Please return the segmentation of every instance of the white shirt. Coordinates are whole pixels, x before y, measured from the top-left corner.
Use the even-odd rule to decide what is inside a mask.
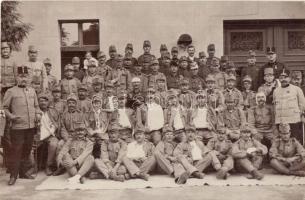
[[[54,136],[55,131],[55,127],[49,117],[47,113],[45,111],[42,115],[40,125],[40,140],[43,140],[47,138],[52,135]]]
[[[197,114],[193,121],[194,121],[194,124],[196,128],[206,128],[208,127],[207,118],[207,108],[203,107],[205,108],[198,108]]]
[[[196,142],[197,141],[193,141],[191,142],[190,143],[191,147],[192,145],[192,152],[191,150],[192,157],[194,161],[199,160],[203,159],[202,158],[202,154],[201,150],[198,146]]]
[[[149,103],[151,104],[147,104],[147,120],[148,126],[150,131],[158,130],[162,128],[164,125],[164,116],[162,107],[158,104],[156,103]]]
[[[126,109],[124,108],[122,109],[118,109],[119,115],[119,123],[122,127],[127,128],[131,128],[131,124],[128,117],[126,113]]]
[[[173,125],[175,130],[179,130],[184,128],[183,122],[181,117],[179,108],[176,109],[176,114],[174,118],[174,122]]]
[[[140,144],[136,142],[138,141],[134,141],[130,143],[127,146],[127,151],[126,155],[127,157],[132,159],[133,158],[142,158],[146,157],[145,154],[143,146],[143,144]]]

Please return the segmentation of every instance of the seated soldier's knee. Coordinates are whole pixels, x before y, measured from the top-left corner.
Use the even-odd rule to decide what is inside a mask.
[[[118,176],[119,175],[123,175],[127,173],[127,170],[125,166],[123,165],[119,166],[119,167],[117,171]]]

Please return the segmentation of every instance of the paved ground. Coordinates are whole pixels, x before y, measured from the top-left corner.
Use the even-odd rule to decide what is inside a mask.
[[[228,186],[211,186],[195,187],[173,188],[152,189],[120,190],[103,190],[89,191],[71,190],[49,191],[35,191],[35,187],[45,180],[46,176],[42,173],[34,180],[18,180],[15,186],[7,186],[8,174],[7,176],[2,170],[0,173],[0,200],[44,200],[42,199],[50,200],[63,200],[67,199],[80,200],[102,199],[107,200],[148,200],[152,199],[156,200],[185,200],[197,199],[200,200],[204,199],[215,200],[225,199],[228,200],[273,200],[305,200],[305,185],[299,186]]]

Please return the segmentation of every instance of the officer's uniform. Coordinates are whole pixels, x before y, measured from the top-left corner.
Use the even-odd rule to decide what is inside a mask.
[[[178,52],[178,47],[174,46],[175,47],[172,47],[171,51],[172,59],[170,59],[178,64],[179,63]],[[173,54],[176,53],[177,55],[177,56]]]
[[[48,74],[47,75],[48,85],[48,89],[51,90],[57,83],[57,79],[54,75]],[[52,66],[51,61],[49,58],[47,58],[43,61],[44,65],[48,65]]]
[[[116,59],[114,58],[110,58],[106,61],[106,65],[110,66],[112,69],[116,68]],[[109,53],[112,52],[116,53],[117,51],[115,46],[114,45],[110,45],[112,46],[109,46]]]
[[[270,105],[273,104],[273,93],[276,88],[277,87],[279,86],[276,80],[274,80],[274,81],[270,83],[268,82],[263,83],[258,89],[258,92],[263,92],[266,96],[266,103]],[[274,70],[271,68],[265,68],[264,71],[264,75],[270,74],[268,75],[274,75]]]
[[[53,97],[53,101],[51,101],[49,106],[53,108],[61,115],[63,114],[63,113],[66,109],[66,101],[60,98],[57,102],[57,100],[55,101]],[[58,85],[57,85],[52,89],[52,93],[58,92],[56,93],[61,93],[61,87]]]
[[[130,59],[131,57],[132,66],[138,65],[138,60],[134,57],[131,56],[133,55],[129,55]],[[126,51],[127,49],[131,49],[129,50],[133,51],[133,45],[130,43],[128,43],[125,48],[125,53]],[[125,54],[125,58],[127,55]]]
[[[138,63],[142,66],[142,73],[146,74],[145,75],[149,76],[151,72],[150,66],[151,62],[151,57],[148,55],[144,55],[143,58],[143,62],[142,64]]]
[[[1,100],[2,100],[6,91],[10,88],[16,85],[16,74],[17,74],[16,70],[17,66],[15,60],[11,57],[6,58],[2,57],[1,60]]]
[[[220,59],[214,56],[215,57],[209,57],[211,56],[207,57],[207,66],[210,67],[212,65],[213,59],[218,59],[216,60],[220,61]],[[215,51],[215,44],[209,44],[207,48],[207,51]]]
[[[231,89],[227,88],[223,90],[223,94],[225,99],[229,97],[227,96],[230,96],[234,98],[235,105],[240,108],[243,109],[243,97],[241,92],[235,87]],[[231,75],[227,77],[227,81],[232,81],[232,80],[236,82],[236,77],[233,75]]]
[[[67,96],[73,93],[76,94],[77,94],[78,90],[78,88],[81,84],[79,80],[80,79],[74,78],[70,79],[66,78],[63,78],[60,82],[61,89],[62,95],[62,99],[67,99]],[[74,67],[71,65],[69,64],[65,66],[65,71],[72,70],[74,71]]]
[[[190,85],[189,89],[196,93],[197,93],[198,90],[203,90],[201,89],[205,88],[205,82],[198,74],[196,75],[190,75],[189,80],[189,85]],[[192,70],[196,70],[197,69],[198,71],[198,65],[192,65],[191,63],[190,69]]]
[[[288,175],[305,176],[305,172],[304,168],[305,164],[305,150],[303,146],[293,137],[288,139],[288,141],[283,140],[282,138],[278,138],[274,140],[270,149],[269,154],[271,159],[270,163],[273,168],[277,171],[282,174]],[[279,128],[280,134],[289,134],[290,130],[290,128],[288,124],[280,124]],[[288,160],[294,157],[299,157],[299,159],[292,162]]]
[[[258,87],[260,86],[258,80],[259,82],[260,77],[259,76],[260,67],[254,63],[252,64],[248,64],[248,66],[242,68],[241,71],[241,77],[245,77],[246,75],[250,76],[253,81],[252,82],[252,90],[257,91]],[[254,51],[250,50],[249,53],[250,58],[248,59],[255,59],[256,61],[255,55],[256,57],[256,53]]]
[[[81,177],[87,174],[92,167],[94,163],[94,159],[92,155],[91,154],[93,150],[93,144],[89,138],[88,139],[86,135],[79,135],[75,133],[73,137],[69,138],[60,151],[57,157],[57,161],[59,165],[63,166],[66,169],[70,176],[74,176],[78,173]],[[80,122],[78,123],[77,123],[75,127],[75,131],[81,130],[85,131],[85,127],[84,123]],[[76,164],[74,166],[73,164],[76,160]]]
[[[166,84],[167,86],[167,81],[165,76],[164,74],[160,72],[154,73],[152,72],[148,77],[148,87],[153,86],[156,90],[157,88],[156,83],[158,79],[162,78],[166,80]],[[150,66],[157,65],[158,65],[158,62],[155,58],[153,61],[152,59]]]
[[[138,62],[141,66],[142,65],[144,61],[144,57],[148,57],[150,59],[147,61],[151,62],[153,60],[157,58],[153,55],[149,53],[146,53],[142,54],[140,57],[139,55]],[[151,47],[151,45],[150,41],[146,40],[143,42],[143,48],[146,46]]]
[[[92,104],[90,99],[89,99],[87,95],[86,95],[85,99],[80,99],[78,100],[78,104],[77,106],[78,110],[79,110],[85,114],[89,112],[90,112],[91,108],[92,108]],[[88,88],[86,84],[81,84],[79,88],[78,87],[78,91],[82,91],[82,90],[86,92],[88,95],[87,91],[88,93]]]

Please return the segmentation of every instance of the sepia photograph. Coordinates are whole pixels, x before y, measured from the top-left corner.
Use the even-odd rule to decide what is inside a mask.
[[[305,1],[223,1],[145,1],[123,0],[119,1],[65,0],[10,1],[1,0],[0,152],[0,200],[7,200],[123,200],[246,200],[305,200]]]

